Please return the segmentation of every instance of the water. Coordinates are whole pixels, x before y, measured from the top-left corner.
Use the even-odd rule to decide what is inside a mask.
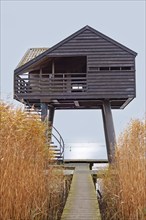
[[[64,158],[69,160],[72,159],[82,160],[83,159],[94,160],[107,159],[107,157],[106,146],[104,144],[100,143],[95,143],[95,142],[93,143],[66,143],[64,153]]]

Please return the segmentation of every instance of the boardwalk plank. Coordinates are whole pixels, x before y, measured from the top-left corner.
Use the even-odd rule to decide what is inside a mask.
[[[89,164],[76,164],[70,191],[68,197],[64,210],[62,215],[61,220],[101,220],[101,217],[95,189],[90,172],[89,168]]]

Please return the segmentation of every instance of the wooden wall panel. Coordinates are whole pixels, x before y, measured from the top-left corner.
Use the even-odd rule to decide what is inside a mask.
[[[95,94],[99,95],[105,93],[105,97],[107,93],[111,94],[111,95],[117,92],[117,96],[120,96],[120,94],[129,95],[135,95],[135,77],[134,62],[135,58],[133,55],[122,48],[102,38],[89,30],[86,30],[80,34],[61,46],[57,49],[53,51],[50,55],[61,55],[65,56],[83,55],[87,56],[87,73],[88,79],[87,77],[88,92],[90,93],[92,90]],[[131,71],[115,71],[117,72],[111,70],[107,72],[97,71],[100,67],[131,67]]]

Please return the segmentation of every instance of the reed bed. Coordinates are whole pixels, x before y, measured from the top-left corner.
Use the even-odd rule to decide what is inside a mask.
[[[146,219],[146,187],[145,183],[146,177],[146,138],[145,121],[136,120],[132,120],[124,131],[119,138],[116,149],[116,153],[114,165],[110,166],[103,179],[103,204],[104,208],[103,217],[104,220],[142,220]]]
[[[57,171],[51,166],[47,166],[51,163],[52,153],[48,149],[45,135],[46,128],[44,124],[37,120],[36,116],[28,116],[22,111],[19,109],[14,111],[11,107],[4,104],[0,104],[1,121],[0,138],[0,178],[0,220],[56,220],[60,217],[64,201],[64,180],[63,173],[61,169]]]

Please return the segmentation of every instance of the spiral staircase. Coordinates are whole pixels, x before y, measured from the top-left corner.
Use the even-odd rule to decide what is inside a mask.
[[[48,147],[52,152],[53,154],[52,160],[58,163],[63,163],[64,159],[64,148],[65,146],[64,141],[61,135],[57,129],[53,126],[50,127],[48,122],[46,120],[47,126],[46,137],[47,141]],[[24,107],[24,111],[27,115],[27,117],[36,116],[36,119],[41,121],[41,110],[37,108],[33,108],[35,107],[28,105],[30,104],[25,103]]]

